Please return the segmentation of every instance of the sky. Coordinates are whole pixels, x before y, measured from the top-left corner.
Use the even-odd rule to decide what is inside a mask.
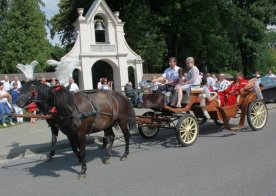
[[[59,9],[57,5],[58,4],[60,0],[43,0],[44,4],[45,2],[45,7],[40,8],[42,9],[42,10],[45,14],[47,19],[50,20],[51,18],[52,17],[59,12]],[[58,36],[55,36],[53,40],[50,37],[49,29],[46,26],[46,28],[48,35],[49,36],[47,36],[51,44],[52,43],[54,45],[60,44],[60,40],[59,40]]]

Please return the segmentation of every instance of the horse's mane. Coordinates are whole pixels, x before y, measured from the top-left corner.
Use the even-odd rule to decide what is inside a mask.
[[[73,93],[66,89],[66,88],[62,86],[58,86],[56,87],[52,87],[52,88],[54,92],[55,102],[56,102],[55,105],[61,106],[66,105],[70,105],[71,107],[73,103],[74,105],[74,100]]]
[[[71,119],[71,123],[73,123],[73,125],[78,126],[80,123],[80,117],[77,108],[74,98],[74,94],[62,86],[58,86],[56,87],[52,87],[51,89],[52,93],[53,91],[54,97],[53,99],[55,103],[54,104],[57,108],[57,114],[62,117],[65,118]]]

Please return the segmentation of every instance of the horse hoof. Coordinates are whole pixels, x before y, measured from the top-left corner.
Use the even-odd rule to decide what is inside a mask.
[[[106,149],[107,146],[105,145],[101,145],[103,146],[99,146],[99,149]]]
[[[110,158],[106,159],[104,159],[103,162],[105,164],[110,164]]]
[[[49,162],[53,160],[53,157],[51,156],[47,156],[47,161],[49,161]]]
[[[120,160],[123,161],[127,160],[127,156],[122,156]]]
[[[85,179],[86,178],[86,174],[85,173],[83,174],[79,174],[78,179],[79,180]]]

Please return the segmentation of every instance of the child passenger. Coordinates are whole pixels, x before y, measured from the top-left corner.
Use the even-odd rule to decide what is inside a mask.
[[[177,96],[178,98],[179,94],[182,94],[182,86],[184,85],[185,79],[185,74],[184,69],[180,68],[178,70],[178,74],[179,78],[177,83],[174,89],[174,93],[172,102],[172,106],[175,107],[180,108],[181,106],[181,104],[177,104],[176,101],[177,103]]]
[[[216,92],[212,92],[210,91],[210,87],[209,87],[207,82],[207,78],[204,77],[202,80],[203,89],[203,93],[204,93],[206,97],[205,97],[208,101],[212,101],[218,97],[218,94]]]

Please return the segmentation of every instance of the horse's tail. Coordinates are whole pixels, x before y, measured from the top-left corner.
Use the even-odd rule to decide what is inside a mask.
[[[129,124],[129,130],[131,131],[135,131],[136,127],[136,115],[133,107],[131,103],[129,101],[130,113],[128,124]]]

